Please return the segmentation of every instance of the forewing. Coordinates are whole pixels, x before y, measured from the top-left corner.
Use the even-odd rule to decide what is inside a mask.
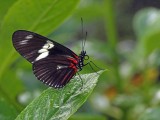
[[[35,33],[24,30],[19,30],[15,32],[14,33],[12,37],[13,45],[18,52],[25,58],[30,62],[33,63],[38,60],[43,59],[50,55],[67,55],[76,58],[78,58],[76,54],[66,47],[54,41],[50,40],[47,38]]]
[[[42,81],[44,83],[49,86],[57,88],[60,88],[66,85],[75,74],[77,71],[78,70],[71,68],[73,67],[69,67],[71,63],[72,62],[68,60],[67,61],[66,56],[51,56],[49,57],[48,57],[44,59],[42,59],[38,61],[33,64],[33,71],[38,80]]]

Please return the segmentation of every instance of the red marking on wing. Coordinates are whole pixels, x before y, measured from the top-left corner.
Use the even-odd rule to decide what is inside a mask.
[[[74,70],[76,73],[78,69],[72,62],[69,67],[70,68],[74,69]]]
[[[66,58],[70,61],[70,65],[68,67],[72,69],[73,69],[74,72],[70,73],[72,74],[68,73],[67,75],[66,74],[63,80],[62,81],[63,83],[65,79],[66,81],[67,76],[68,77],[68,78],[67,83],[68,81],[69,80],[73,77],[74,73],[75,75],[78,70],[77,66],[78,64],[78,59],[72,58],[70,57]],[[69,75],[70,76],[68,76],[68,75]]]
[[[78,59],[72,58],[71,57],[66,59],[70,60],[73,64],[77,65],[78,63]]]
[[[70,65],[67,67],[74,69],[75,73],[77,72],[78,68],[77,67],[78,63],[78,59],[73,58],[69,57],[70,58],[66,58],[71,61]]]
[[[70,57],[66,58],[70,61],[70,65],[67,67],[70,68],[74,71],[73,72],[69,72],[66,74],[61,82],[62,85],[66,80],[66,83],[72,78],[75,73],[76,75],[76,73],[78,70],[77,66],[78,64],[78,59],[72,58]]]

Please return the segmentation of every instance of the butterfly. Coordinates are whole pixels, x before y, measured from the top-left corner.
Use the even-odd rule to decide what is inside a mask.
[[[73,51],[66,47],[54,41],[47,38],[36,33],[24,30],[18,30],[13,33],[12,39],[13,45],[18,53],[22,56],[29,61],[32,65],[33,72],[37,79],[41,81],[45,84],[51,87],[57,88],[61,88],[65,86],[77,72],[81,71],[83,67],[88,64],[84,64],[84,60],[88,60],[90,58],[89,57],[84,49],[85,42],[82,42],[82,50],[80,54],[80,55],[75,54]]]

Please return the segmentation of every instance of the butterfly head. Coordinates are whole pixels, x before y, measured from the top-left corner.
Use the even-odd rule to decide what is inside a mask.
[[[79,56],[79,60],[78,65],[79,70],[82,70],[83,66],[85,66],[84,61],[89,59],[89,57],[86,52],[87,51],[84,51],[82,50]]]
[[[81,51],[80,57],[84,60],[82,61],[87,60],[89,59],[89,57],[86,52],[87,51]]]

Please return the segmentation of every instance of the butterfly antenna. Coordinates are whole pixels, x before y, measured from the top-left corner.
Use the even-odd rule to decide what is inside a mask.
[[[87,38],[87,34],[89,33],[86,32],[84,41],[83,46],[84,49],[86,41]]]
[[[83,24],[83,20],[81,16],[81,20],[82,32],[82,38],[84,39],[84,31],[83,28],[84,30]],[[84,41],[83,39],[82,42],[82,51],[84,51]]]

